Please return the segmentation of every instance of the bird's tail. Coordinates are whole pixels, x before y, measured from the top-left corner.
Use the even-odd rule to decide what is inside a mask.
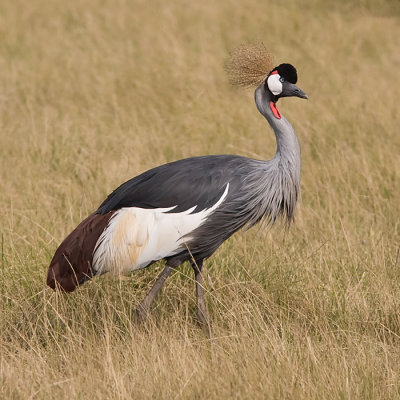
[[[66,292],[72,292],[77,287],[93,276],[92,263],[93,255],[93,251],[99,237],[106,227],[109,220],[114,212],[110,212],[103,215],[94,213],[90,215],[79,224],[66,238],[57,249],[50,264],[47,277],[47,285],[53,289],[60,288]]]

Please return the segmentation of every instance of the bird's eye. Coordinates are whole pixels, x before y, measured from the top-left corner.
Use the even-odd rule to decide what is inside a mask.
[[[279,80],[282,84],[285,80],[283,77],[280,77]]]

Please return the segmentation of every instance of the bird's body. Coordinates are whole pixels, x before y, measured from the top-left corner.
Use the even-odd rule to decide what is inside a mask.
[[[125,273],[148,266],[157,260],[166,259],[167,267],[156,283],[155,293],[142,303],[144,309],[148,308],[152,299],[172,269],[189,260],[195,268],[196,282],[200,284],[200,273],[203,260],[211,256],[222,243],[240,228],[252,226],[264,218],[272,223],[281,215],[292,221],[299,191],[300,177],[300,147],[292,126],[278,111],[275,104],[278,98],[264,82],[255,91],[256,105],[274,130],[277,141],[277,151],[275,157],[267,162],[234,155],[220,155],[188,158],[153,168],[124,183],[108,196],[96,212],[83,221],[64,241],[57,250],[49,268],[48,283],[53,289],[58,285],[66,291],[71,291],[90,277],[108,272]],[[204,305],[199,305],[201,315],[205,313]],[[306,97],[301,91],[294,95]]]

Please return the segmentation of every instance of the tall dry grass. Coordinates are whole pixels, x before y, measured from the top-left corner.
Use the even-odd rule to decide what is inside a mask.
[[[191,398],[400,399],[400,225],[400,138],[399,133],[400,9],[397,1],[326,2],[322,1],[183,1],[27,1],[0,2],[0,222],[1,244],[0,275],[0,399],[102,399]],[[235,153],[258,158],[270,158],[275,150],[275,138],[255,108],[251,92],[230,89],[222,66],[229,50],[247,40],[262,40],[275,56],[276,62],[292,62],[299,70],[299,85],[311,96],[308,102],[295,99],[282,100],[280,109],[294,125],[303,148],[302,195],[295,226],[288,232],[279,227],[263,232],[256,229],[233,236],[205,265],[208,306],[213,323],[213,339],[207,339],[196,325],[193,276],[187,265],[172,275],[152,309],[149,321],[142,327],[131,325],[131,314],[161,268],[160,264],[123,279],[97,278],[67,297],[46,289],[44,279],[50,259],[59,242],[120,183],[150,167],[179,158],[203,154]]]

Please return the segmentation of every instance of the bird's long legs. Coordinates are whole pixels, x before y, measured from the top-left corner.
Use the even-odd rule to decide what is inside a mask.
[[[204,293],[203,279],[201,271],[203,260],[196,262],[191,263],[195,273],[196,288],[197,306],[197,318],[199,323],[204,331],[209,338],[211,335],[210,327],[210,322],[205,302]]]
[[[148,312],[150,308],[151,304],[159,291],[174,268],[167,263],[162,272],[158,276],[153,286],[138,306],[136,310],[136,316],[138,323],[146,319]]]
[[[192,266],[194,270],[195,274],[197,304],[197,318],[199,323],[209,338],[211,335],[210,327],[211,327],[205,302],[204,293],[203,279],[201,271],[203,260],[196,262],[192,262]],[[146,318],[151,305],[154,299],[159,291],[174,268],[167,263],[162,271],[157,278],[153,286],[138,306],[136,310],[136,316],[137,322],[144,321]]]

